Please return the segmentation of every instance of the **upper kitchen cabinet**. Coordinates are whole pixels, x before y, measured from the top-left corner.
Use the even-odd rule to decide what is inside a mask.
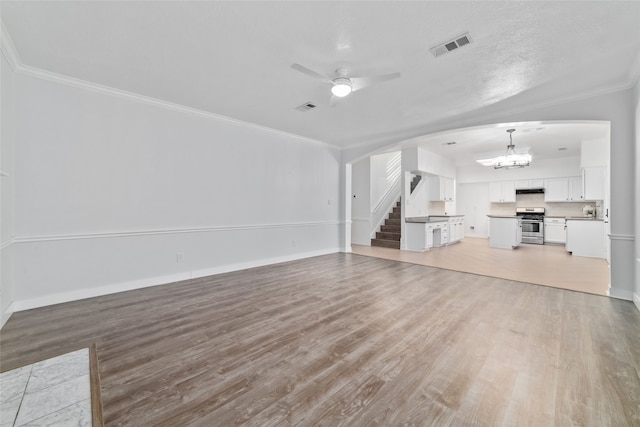
[[[444,201],[449,202],[454,200],[454,180],[449,178],[438,176],[429,177],[430,181],[430,201]]]
[[[515,181],[515,188],[516,190],[525,189],[537,189],[544,188],[544,180],[542,179],[535,179],[531,180],[521,180]]]
[[[584,193],[584,199],[590,201],[601,200],[605,199],[606,167],[584,167],[582,169],[583,177],[582,177]]]
[[[501,181],[499,182],[490,182],[490,202],[495,203],[515,203],[516,199],[515,190],[515,181]]]
[[[567,202],[584,201],[583,186],[582,177],[572,177],[568,178],[558,178],[545,180],[545,202]]]

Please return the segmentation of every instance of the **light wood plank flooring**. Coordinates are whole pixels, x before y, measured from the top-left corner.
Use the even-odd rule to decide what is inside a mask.
[[[101,381],[104,419],[107,426],[313,425],[344,426],[400,425],[453,426],[640,426],[640,312],[628,301],[353,254],[336,254],[262,267],[15,313],[0,334],[0,369],[5,370],[96,342]]]
[[[489,248],[488,239],[465,237],[461,242],[448,246],[433,249],[422,253],[417,252],[361,245],[352,245],[352,253],[382,258],[483,275],[602,295],[607,295],[610,279],[609,264],[603,259],[576,257],[566,252],[564,246],[556,245],[540,245],[524,244],[514,250]]]

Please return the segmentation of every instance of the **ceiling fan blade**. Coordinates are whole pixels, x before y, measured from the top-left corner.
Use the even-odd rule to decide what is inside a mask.
[[[395,79],[401,77],[401,73],[398,72],[394,73],[383,75],[364,77],[351,77],[350,79],[352,87],[352,91],[356,91],[376,84]]]
[[[309,76],[320,80],[324,82],[329,83],[331,82],[331,79],[316,72],[299,64],[295,63],[291,65],[291,69],[292,68],[300,72]]]
[[[329,102],[329,106],[333,108],[334,107],[336,106],[341,98],[334,95],[332,95]]]

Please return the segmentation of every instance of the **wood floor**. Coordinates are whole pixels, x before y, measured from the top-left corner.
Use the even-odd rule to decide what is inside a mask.
[[[628,301],[353,254],[334,254],[15,313],[3,328],[0,338],[0,364],[4,370],[96,343],[101,381],[104,419],[107,426],[319,425],[334,426],[414,425],[439,426],[640,426],[640,312]]]
[[[562,245],[540,245],[524,244],[514,250],[490,248],[487,239],[466,237],[460,242],[449,246],[437,248],[422,253],[417,252],[360,245],[353,245],[353,253],[371,256],[483,275],[602,295],[607,295],[610,281],[610,273],[608,263],[603,259],[571,256]]]

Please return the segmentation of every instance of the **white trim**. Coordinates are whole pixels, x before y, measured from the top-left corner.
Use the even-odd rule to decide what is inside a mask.
[[[0,245],[0,250],[3,250],[7,248],[12,245],[16,241],[13,239],[9,239],[9,240],[1,242]]]
[[[212,232],[238,230],[270,229],[275,228],[300,227],[307,227],[329,225],[340,225],[344,223],[338,221],[318,221],[314,222],[289,223],[273,224],[266,224],[226,226],[195,228],[183,228],[156,230],[149,230],[125,232],[113,232],[59,235],[41,236],[33,236],[15,237],[12,243],[22,243],[65,240],[94,239],[105,238],[153,235],[191,233]]]
[[[0,19],[0,48],[7,61],[14,72],[20,69],[22,63],[18,55],[12,40],[2,21]]]
[[[240,270],[296,260],[340,252],[340,247],[322,250],[256,260],[185,272],[119,283],[93,288],[58,293],[40,297],[16,301],[12,302],[12,311],[20,311],[89,298],[148,287],[172,283],[185,280]]]
[[[372,213],[376,213],[380,208],[392,192],[397,188],[394,187],[399,186],[399,185],[401,178],[401,173],[394,181],[385,193],[380,199],[372,211]]]
[[[637,309],[640,310],[640,295],[634,292],[633,295],[633,301]]]
[[[634,235],[618,234],[608,234],[609,238],[612,240],[632,241],[636,240]]]
[[[639,81],[640,77],[640,52],[636,57],[634,62],[629,70],[629,74],[628,79],[631,83],[631,87],[635,86],[635,84]]]
[[[187,106],[114,88],[107,86],[82,80],[40,69],[31,66],[20,64],[16,72],[27,76],[78,88],[96,92],[107,95],[126,99],[132,101],[163,108],[170,110],[203,117],[210,119],[225,121],[232,124],[247,128],[256,129],[302,140],[335,149],[341,150],[342,147],[318,140],[261,125]]]
[[[1,42],[1,49],[14,72],[44,80],[114,96],[142,103],[157,106],[171,110],[201,116],[206,118],[225,121],[237,125],[269,132],[306,141],[339,150],[344,147],[265,126],[260,125],[203,110],[150,97],[67,76],[23,64],[9,34],[1,20],[0,19]]]
[[[13,302],[7,307],[6,311],[1,312],[0,321],[0,329],[2,329],[13,313],[14,311],[14,304]]]
[[[611,288],[608,293],[608,296],[618,299],[626,300],[628,301],[632,301],[633,299],[633,292],[630,290],[624,290]]]
[[[368,222],[369,220],[369,218],[352,218],[351,222]]]

